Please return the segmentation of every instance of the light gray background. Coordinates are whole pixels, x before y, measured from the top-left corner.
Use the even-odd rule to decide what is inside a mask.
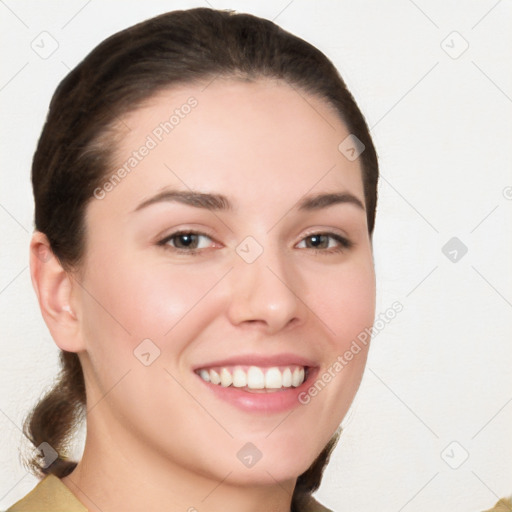
[[[510,319],[512,304],[511,239],[512,185],[511,166],[512,104],[510,1],[440,1],[412,0],[341,2],[288,1],[122,2],[91,0],[53,2],[0,0],[1,68],[0,80],[1,158],[0,226],[2,231],[0,289],[2,346],[0,364],[0,509],[4,509],[29,491],[38,482],[19,463],[22,419],[41,392],[49,386],[57,370],[57,350],[40,315],[28,272],[28,246],[33,224],[33,204],[29,178],[31,160],[51,96],[60,80],[101,40],[120,29],[168,10],[208,5],[253,13],[269,18],[317,46],[335,62],[367,118],[379,154],[382,174],[374,245],[378,286],[377,315],[398,299],[405,309],[374,338],[360,391],[346,420],[344,432],[316,497],[335,511],[481,511],[512,492],[512,352]],[[455,236],[469,249],[461,259],[460,247],[442,252],[443,246]]]

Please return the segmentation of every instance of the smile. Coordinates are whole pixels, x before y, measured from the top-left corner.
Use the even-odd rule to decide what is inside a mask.
[[[253,392],[262,392],[277,391],[289,388],[295,388],[301,385],[307,377],[308,367],[294,365],[265,367],[236,365],[238,366],[227,366],[198,369],[194,371],[206,382],[224,387],[234,387],[244,391]]]

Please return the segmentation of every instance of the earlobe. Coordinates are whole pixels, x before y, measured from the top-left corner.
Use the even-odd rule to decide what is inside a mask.
[[[36,293],[43,318],[56,344],[63,350],[71,352],[78,352],[84,349],[80,332],[80,324],[76,309],[72,276],[64,269],[59,260],[52,252],[47,236],[37,230],[33,235],[30,245],[30,267],[32,284]]]

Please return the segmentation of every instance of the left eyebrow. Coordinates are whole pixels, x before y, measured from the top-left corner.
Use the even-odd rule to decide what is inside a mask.
[[[365,207],[362,201],[354,195],[347,192],[342,193],[321,193],[313,196],[309,196],[305,198],[298,203],[298,209],[301,211],[309,211],[322,209],[332,205],[345,203],[352,204],[365,211]]]

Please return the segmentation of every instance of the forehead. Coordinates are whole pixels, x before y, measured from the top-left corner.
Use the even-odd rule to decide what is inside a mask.
[[[231,198],[236,206],[245,200],[257,202],[260,208],[263,204],[278,201],[283,205],[286,200],[296,201],[310,190],[316,192],[331,189],[348,190],[364,200],[359,160],[350,161],[337,148],[349,134],[347,127],[327,102],[280,81],[270,80],[247,81],[217,78],[209,83],[177,86],[154,95],[140,108],[125,116],[119,126],[122,137],[114,149],[112,166],[106,178],[122,169],[122,179],[108,195],[109,202],[118,202],[121,209],[166,187],[222,193]]]

